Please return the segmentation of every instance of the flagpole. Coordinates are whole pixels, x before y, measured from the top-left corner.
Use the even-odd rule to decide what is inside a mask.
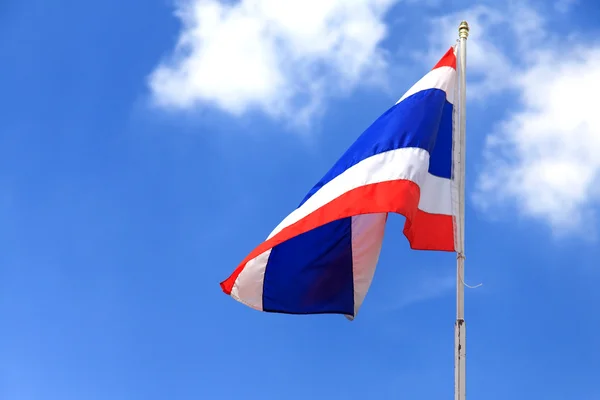
[[[458,127],[459,165],[458,177],[459,205],[457,220],[457,246],[456,250],[457,256],[457,284],[456,307],[455,338],[455,400],[466,400],[466,382],[465,378],[466,370],[466,326],[464,318],[464,253],[465,189],[465,147],[466,139],[465,135],[466,109],[466,44],[469,31],[469,27],[467,21],[462,21],[458,27],[459,37],[459,98]]]

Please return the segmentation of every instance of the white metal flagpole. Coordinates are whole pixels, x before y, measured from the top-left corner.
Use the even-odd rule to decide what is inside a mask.
[[[457,239],[456,243],[457,263],[457,283],[455,337],[455,400],[466,400],[465,364],[466,358],[466,327],[464,317],[464,257],[465,185],[465,152],[466,88],[466,44],[469,31],[469,27],[467,21],[462,21],[459,26],[459,89],[458,136],[457,141],[459,148],[459,162],[458,181],[459,209],[456,223],[457,227],[456,231]]]

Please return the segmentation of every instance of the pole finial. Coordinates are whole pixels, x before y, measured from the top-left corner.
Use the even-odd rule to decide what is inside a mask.
[[[458,29],[459,33],[459,38],[467,38],[469,34],[469,26],[467,22],[468,21],[462,21],[460,24]]]

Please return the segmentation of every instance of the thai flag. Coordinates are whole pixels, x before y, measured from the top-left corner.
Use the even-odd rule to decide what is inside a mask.
[[[266,240],[253,250],[221,285],[223,291],[244,304],[260,311],[293,314],[337,313],[354,319],[364,299],[372,280],[380,252],[388,212],[398,213],[406,217],[404,232],[412,249],[455,251],[454,219],[458,209],[458,190],[452,175],[455,146],[453,140],[453,106],[456,83],[456,55],[452,47],[430,72],[421,79],[392,107],[367,128],[325,175],[308,193],[299,206],[276,227]]]

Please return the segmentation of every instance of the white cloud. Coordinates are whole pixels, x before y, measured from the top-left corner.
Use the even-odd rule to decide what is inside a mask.
[[[570,51],[566,48],[547,50],[538,53],[538,60],[515,79],[520,92],[521,109],[513,113],[498,127],[498,131],[488,137],[486,160],[487,165],[479,180],[478,197],[484,206],[502,199],[515,201],[520,211],[524,214],[546,221],[557,233],[579,229],[592,212],[591,206],[600,199],[597,187],[600,170],[600,117],[596,95],[600,90],[600,47],[586,47]]]
[[[243,0],[233,3],[214,0],[188,0],[179,4],[176,14],[182,22],[182,30],[177,44],[170,58],[159,65],[148,79],[155,103],[163,108],[190,109],[200,104],[211,104],[235,115],[240,115],[252,109],[258,109],[273,117],[282,117],[305,123],[320,109],[325,95],[334,92],[349,90],[370,77],[375,77],[386,65],[385,52],[378,46],[387,33],[383,18],[395,0]]]

